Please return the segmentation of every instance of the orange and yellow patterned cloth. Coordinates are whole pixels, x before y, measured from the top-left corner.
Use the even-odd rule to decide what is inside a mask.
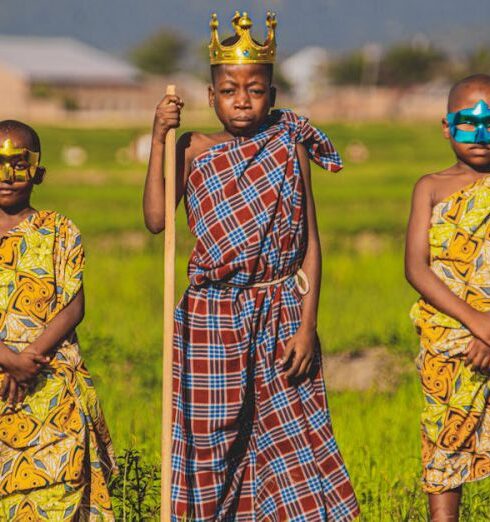
[[[76,334],[72,333],[70,338],[62,342],[50,364],[40,371],[35,387],[15,411],[0,399],[0,520],[19,521],[55,521],[76,520],[85,521],[114,520],[108,490],[107,481],[116,467],[110,438],[92,382],[80,355]],[[49,321],[73,299],[81,287],[84,255],[79,232],[70,220],[55,212],[43,210],[32,214],[0,239],[0,339],[13,351],[22,351],[42,333]]]
[[[426,404],[421,417],[422,436],[423,484],[424,490],[429,493],[440,493],[457,487],[466,482],[477,480],[490,476],[490,382],[488,377],[464,365],[468,343],[472,338],[471,332],[458,321],[440,312],[421,298],[411,309],[411,317],[420,336],[421,348],[417,361]],[[439,202],[433,209],[429,234],[431,269],[454,293],[480,311],[490,311],[490,176],[486,176]]]

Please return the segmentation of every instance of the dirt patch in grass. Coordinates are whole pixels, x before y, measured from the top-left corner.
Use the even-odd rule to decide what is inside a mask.
[[[403,375],[414,370],[414,363],[405,356],[396,354],[385,347],[381,346],[331,355],[323,354],[324,375],[328,389],[334,391],[344,391],[348,390],[361,391],[373,389],[379,391],[393,391],[398,385]]]

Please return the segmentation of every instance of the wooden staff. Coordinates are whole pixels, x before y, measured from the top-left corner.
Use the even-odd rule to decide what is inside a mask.
[[[175,187],[176,165],[176,155],[175,151],[176,135],[175,129],[171,129],[167,132],[165,144],[164,174],[165,180],[165,221],[164,244],[164,309],[163,342],[162,398],[162,448],[161,471],[161,522],[169,522],[171,518],[171,489],[172,469],[171,462],[172,440],[172,377],[173,355],[174,311],[175,269],[175,208],[176,192]],[[175,85],[167,85],[166,95],[176,95]]]

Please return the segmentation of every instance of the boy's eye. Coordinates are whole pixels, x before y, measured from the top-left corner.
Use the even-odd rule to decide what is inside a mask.
[[[228,88],[230,89],[222,89],[220,92],[225,95],[230,94],[234,92],[234,89]]]
[[[29,168],[30,164],[26,161],[20,160],[22,161],[17,161],[13,166],[14,169],[17,170],[25,170]]]
[[[266,92],[264,90],[260,89],[251,89],[250,92],[255,95],[262,95]]]
[[[467,121],[462,121],[457,124],[457,128],[464,131],[471,131],[475,130],[475,126],[473,122]]]

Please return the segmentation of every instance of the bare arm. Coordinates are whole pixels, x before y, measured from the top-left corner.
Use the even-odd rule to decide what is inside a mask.
[[[321,251],[314,203],[311,185],[311,177],[309,160],[306,149],[301,145],[297,145],[297,153],[305,189],[307,229],[308,233],[307,239],[308,243],[302,268],[308,279],[310,291],[303,297],[301,323],[294,336],[288,341],[283,359],[285,365],[291,363],[290,367],[286,372],[286,377],[301,377],[307,375],[311,369],[318,340],[316,329],[321,275]]]
[[[165,155],[165,143],[168,130],[180,127],[180,112],[183,106],[183,102],[179,97],[166,95],[158,105],[155,114],[152,137],[152,143],[145,184],[143,200],[143,207],[145,224],[149,231],[155,234],[165,229],[165,190],[163,170]],[[184,135],[178,141],[176,155],[177,162],[176,183],[176,207],[183,195],[185,183],[184,181],[186,168],[185,153],[189,143],[189,135]]]
[[[303,145],[298,145],[297,148],[299,161],[305,189],[307,226],[307,248],[302,268],[306,275],[309,283],[310,289],[303,299],[302,319],[301,324],[304,327],[316,330],[320,288],[321,284],[321,268],[322,262],[320,242],[314,201],[311,182],[311,173],[308,155],[306,150]]]
[[[50,321],[43,332],[26,350],[41,355],[46,355],[53,351],[76,327],[82,320],[84,316],[85,304],[83,286],[69,304],[64,308]]]
[[[429,239],[428,235],[432,210],[432,202],[431,183],[429,178],[425,177],[418,181],[414,189],[412,200],[412,206],[407,231],[405,257],[405,271],[407,280],[424,298],[440,311],[458,320],[465,325],[478,337],[483,334],[477,330],[483,315],[465,301],[454,294],[430,268]]]
[[[50,321],[41,335],[30,345],[20,353],[13,353],[5,344],[0,342],[0,362],[6,373],[3,377],[0,387],[0,397],[11,405],[23,400],[28,389],[19,385],[35,378],[41,367],[49,362],[48,355],[70,334],[81,321],[84,315],[84,293],[82,288],[71,302]]]

